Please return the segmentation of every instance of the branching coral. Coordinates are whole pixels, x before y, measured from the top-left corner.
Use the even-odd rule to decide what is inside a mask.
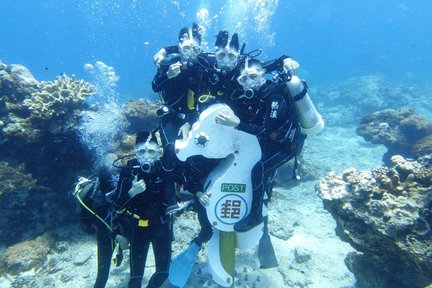
[[[24,105],[28,107],[33,116],[44,119],[49,119],[63,115],[74,109],[81,108],[84,104],[85,98],[91,96],[94,92],[94,87],[89,83],[82,80],[76,80],[75,74],[70,77],[66,75],[61,75],[54,81],[43,81],[38,84],[38,91],[33,93],[31,98],[24,100]]]

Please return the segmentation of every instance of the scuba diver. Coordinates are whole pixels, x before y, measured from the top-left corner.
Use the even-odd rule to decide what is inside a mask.
[[[126,166],[121,169],[118,184],[113,196],[113,205],[117,215],[117,220],[130,242],[130,279],[127,287],[141,287],[149,246],[152,242],[156,265],[156,271],[149,281],[148,288],[160,287],[168,276],[168,270],[171,257],[171,248],[172,226],[170,216],[165,215],[164,197],[163,192],[164,188],[163,177],[164,172],[161,161],[163,150],[155,131],[151,132],[146,131],[136,134],[135,154],[136,158],[128,161]]]
[[[195,107],[193,106],[194,88],[196,81],[197,70],[198,66],[196,61],[198,56],[202,51],[201,44],[202,37],[200,27],[195,23],[190,27],[185,27],[180,30],[178,37],[178,50],[179,54],[174,53],[174,58],[164,63],[160,63],[159,67],[152,83],[153,92],[159,92],[165,105],[157,111],[157,115],[161,117],[160,126],[160,132],[164,151],[162,159],[164,189],[167,207],[165,212],[168,214],[175,212],[181,209],[175,198],[174,179],[173,171],[175,167],[176,158],[175,153],[175,141],[181,134],[185,139],[190,129],[191,118],[197,118],[193,114]],[[163,55],[167,51],[163,49],[164,52],[158,52],[159,56]],[[168,51],[174,51],[177,49],[172,48]]]
[[[245,43],[240,49],[238,34],[234,33],[230,36],[228,31],[223,30],[218,32],[216,36],[214,52],[201,53],[198,57],[199,70],[197,78],[198,82],[195,89],[196,94],[195,101],[195,121],[199,113],[206,109],[209,105],[222,102],[230,106],[232,99],[236,99],[243,94],[242,87],[238,83],[236,79],[242,64],[247,57],[256,57],[262,52],[260,48],[244,54]],[[288,56],[284,55],[276,59],[265,62],[265,69],[266,73],[272,73],[279,70],[284,69],[295,75],[300,65]]]
[[[107,282],[111,265],[112,255],[117,246],[117,252],[114,260],[116,267],[120,266],[123,259],[123,248],[126,248],[125,245],[119,245],[125,243],[125,238],[119,234],[115,218],[113,213],[112,204],[110,199],[115,190],[115,182],[113,178],[114,171],[105,167],[101,167],[98,172],[89,178],[81,177],[76,185],[73,195],[79,203],[78,210],[80,217],[80,221],[84,226],[86,231],[92,233],[96,233],[97,253],[97,275],[93,288],[104,288]]]
[[[240,232],[248,231],[263,221],[262,212],[262,206],[264,198],[265,184],[277,168],[296,156],[304,140],[303,132],[312,132],[308,134],[317,134],[323,127],[323,122],[317,111],[313,109],[316,115],[309,116],[303,115],[301,120],[297,118],[296,105],[307,96],[307,88],[299,81],[297,76],[290,76],[286,73],[286,78],[275,82],[265,79],[265,71],[260,61],[250,58],[246,58],[237,77],[237,82],[242,86],[243,94],[232,101],[230,106],[234,114],[227,111],[220,113],[216,116],[216,123],[223,125],[233,126],[240,130],[257,136],[262,150],[262,156],[259,162],[253,167],[251,175],[253,190],[253,196],[250,213],[234,225],[235,231]],[[302,113],[309,108],[303,108]]]

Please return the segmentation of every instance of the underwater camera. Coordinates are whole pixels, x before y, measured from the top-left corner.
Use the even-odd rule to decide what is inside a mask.
[[[170,53],[172,54],[167,54],[164,58],[160,63],[160,67],[169,66],[178,62],[179,62],[182,64],[181,68],[183,71],[186,67],[187,69],[187,63],[182,61],[182,59],[180,53]]]

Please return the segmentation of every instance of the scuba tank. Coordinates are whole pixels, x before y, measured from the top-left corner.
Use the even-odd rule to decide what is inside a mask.
[[[286,84],[290,92],[293,97],[296,109],[297,117],[301,127],[302,134],[309,135],[314,135],[319,133],[324,127],[324,122],[321,116],[318,112],[310,98],[307,92],[307,88],[306,83],[301,81],[297,76],[292,76],[290,80]]]

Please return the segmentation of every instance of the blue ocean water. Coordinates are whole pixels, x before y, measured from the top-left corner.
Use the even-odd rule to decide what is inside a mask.
[[[16,63],[26,65],[38,80],[52,80],[60,73],[75,74],[81,78],[89,78],[82,65],[100,60],[115,68],[120,78],[118,90],[122,100],[156,97],[149,86],[155,72],[152,57],[161,47],[176,44],[178,30],[194,21],[206,27],[205,41],[212,50],[216,31],[223,29],[239,33],[246,44],[246,51],[263,48],[262,58],[274,58],[283,54],[290,55],[301,63],[302,75],[314,85],[325,85],[339,82],[353,76],[377,74],[390,80],[423,84],[432,79],[432,21],[430,16],[432,2],[424,0],[403,1],[381,0],[367,1],[337,0],[328,1],[248,0],[244,1],[226,0],[211,1],[157,0],[91,0],[69,1],[1,0],[0,5],[0,60],[8,64]]]

